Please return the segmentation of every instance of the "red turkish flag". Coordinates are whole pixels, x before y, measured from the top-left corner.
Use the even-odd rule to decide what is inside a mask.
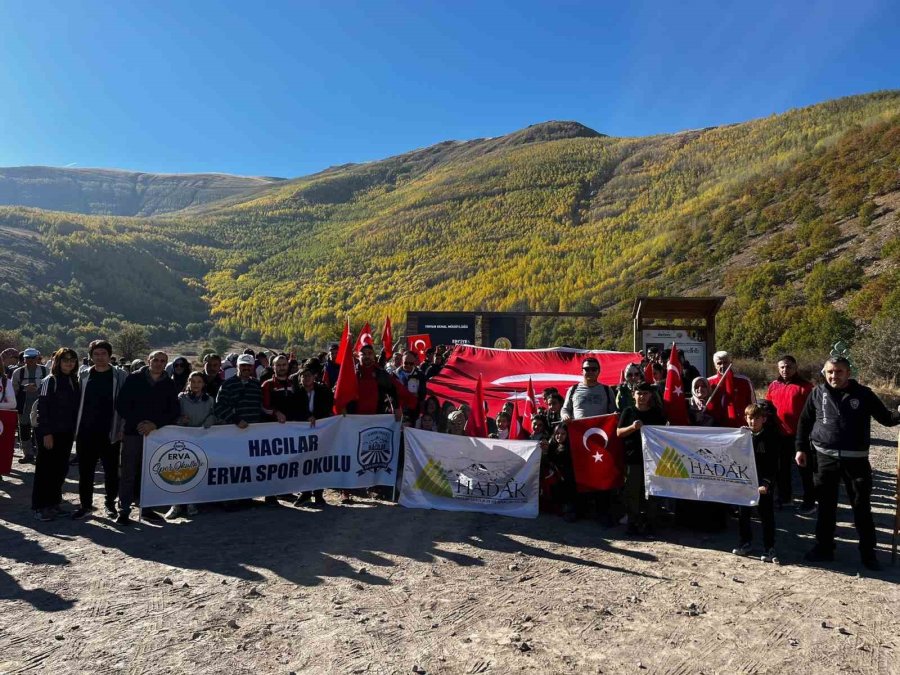
[[[663,397],[665,413],[668,421],[672,425],[686,426],[690,424],[687,409],[687,405],[682,378],[682,369],[676,346],[673,341],[670,357],[668,362],[665,389]]]
[[[418,411],[419,405],[419,400],[417,394],[411,393],[406,385],[396,376],[392,376],[400,407],[406,410]]]
[[[480,374],[476,384],[474,395],[471,401],[471,413],[467,420],[465,428],[466,435],[478,438],[487,438],[488,434],[481,377]]]
[[[349,341],[351,336],[350,329],[350,323],[348,318],[343,329],[339,342],[339,347],[336,359],[339,365],[343,363],[343,352],[345,345],[349,345]]]
[[[524,426],[523,419],[520,415],[518,403],[518,400],[514,401],[514,406],[510,428],[509,439],[516,440],[528,440],[533,432],[526,430]]]
[[[366,322],[361,332],[358,337],[353,350],[358,353],[365,346],[374,346],[374,341],[371,328],[369,322]]]
[[[576,484],[578,491],[606,490],[620,488],[624,483],[624,451],[616,431],[618,423],[618,413],[600,416],[571,420],[566,425]]]
[[[707,405],[707,409],[716,421],[718,425],[724,427],[739,428],[745,425],[744,410],[754,399],[752,385],[748,379],[742,376],[738,382],[734,375],[730,365],[723,376],[714,375],[709,380],[715,391],[715,395],[711,395]],[[714,389],[718,384],[718,389]]]
[[[537,413],[537,404],[532,379],[530,376],[528,382],[528,387],[526,391],[526,396],[524,404],[524,414],[522,422],[523,429],[529,433],[529,435],[533,433],[533,429],[532,416]]]
[[[430,334],[418,334],[406,336],[409,350],[415,352],[419,355],[420,362],[424,360],[427,350],[431,348],[432,344],[430,338]]]
[[[584,358],[595,357],[601,365],[600,382],[610,385],[619,384],[623,368],[640,356],[633,352],[590,351],[564,348],[534,350],[496,349],[467,345],[456,345],[441,371],[428,381],[428,391],[442,401],[449,401],[457,405],[469,402],[479,374],[483,374],[483,393],[491,415],[496,415],[505,402],[521,398],[529,380],[533,380],[533,388],[556,387],[564,397],[571,386],[583,380],[581,365]]]
[[[351,352],[349,330],[349,326],[345,331],[342,341],[339,347],[340,367],[334,392],[333,410],[335,414],[341,414],[345,412],[349,403],[359,398],[359,389],[357,376]]]
[[[392,353],[393,345],[392,326],[390,317],[387,316],[382,333],[382,337],[381,337],[385,358],[389,360],[392,358],[393,352]]]
[[[0,411],[0,475],[10,475],[12,466],[18,418],[17,412],[14,408],[10,410],[4,409]]]
[[[654,379],[653,368],[652,369],[653,362],[649,361],[645,368],[644,374],[644,378],[645,382],[652,384],[654,383]]]

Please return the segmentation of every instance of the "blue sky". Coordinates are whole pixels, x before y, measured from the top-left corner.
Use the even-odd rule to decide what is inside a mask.
[[[337,164],[377,159],[445,140],[497,136],[548,119],[576,120],[610,135],[637,136],[742,121],[841,96],[900,87],[900,4],[896,0],[840,2],[528,2],[267,2],[254,3],[157,0],[116,2],[0,0],[0,166],[35,164],[174,172],[214,171],[250,175],[300,176]]]

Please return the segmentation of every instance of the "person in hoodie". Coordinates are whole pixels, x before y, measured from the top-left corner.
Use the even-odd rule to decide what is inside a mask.
[[[128,374],[111,364],[112,346],[107,340],[93,340],[89,346],[89,353],[94,365],[81,368],[79,372],[80,396],[76,428],[80,507],[71,516],[78,520],[93,511],[93,500],[96,466],[99,459],[103,465],[106,515],[114,520],[118,515],[115,505],[119,487],[120,446],[124,422],[115,410],[116,401]]]
[[[748,426],[751,430],[754,456],[759,485],[758,511],[763,533],[763,548],[762,561],[778,564],[778,559],[775,552],[775,524],[773,495],[777,475],[780,444],[776,428],[767,423],[767,412],[765,406],[758,404],[750,404],[745,409],[745,418]],[[739,509],[739,545],[732,551],[735,555],[748,556],[752,549],[752,536],[751,523],[752,507],[742,505]]]
[[[808,466],[811,452],[815,452],[817,465],[814,481],[819,506],[816,527],[816,544],[805,556],[806,561],[819,563],[833,560],[839,484],[843,481],[852,509],[859,541],[858,546],[863,566],[871,570],[882,569],[875,553],[876,542],[875,529],[871,508],[872,472],[868,457],[871,438],[871,418],[886,426],[900,425],[900,411],[889,411],[872,390],[851,378],[851,363],[843,356],[834,356],[827,360],[823,370],[825,382],[815,387],[807,399],[799,418],[796,440],[796,462],[801,467]]]
[[[175,358],[173,362],[167,366],[166,372],[173,380],[178,391],[181,392],[186,389],[189,375],[191,371],[188,359],[182,356]]]
[[[165,352],[157,350],[148,355],[149,365],[140,368],[127,377],[115,405],[116,411],[124,420],[119,496],[119,513],[116,522],[122,525],[130,524],[130,513],[133,503],[139,503],[143,453],[143,438],[158,428],[175,423],[180,415],[177,390],[174,382],[165,371],[168,357]],[[148,520],[161,520],[161,516],[149,509],[143,509],[140,516]]]
[[[185,390],[178,394],[178,399],[180,410],[180,415],[177,422],[179,426],[209,428],[217,421],[214,412],[215,400],[206,392],[207,382],[206,374],[199,371],[190,372]],[[180,505],[172,505],[164,516],[165,520],[172,520],[181,516],[186,508]],[[193,517],[200,512],[195,504],[187,504],[186,509],[187,517]]]
[[[38,398],[38,423],[36,431],[39,447],[37,455],[32,495],[32,507],[38,520],[48,522],[61,511],[62,489],[69,466],[69,458],[74,440],[79,398],[77,371],[79,361],[77,353],[69,348],[61,348],[53,355],[53,366],[49,375],[40,382]]]

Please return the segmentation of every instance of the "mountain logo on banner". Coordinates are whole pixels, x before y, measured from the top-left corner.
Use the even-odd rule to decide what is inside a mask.
[[[678,453],[672,448],[667,446],[664,451],[655,472],[655,475],[668,478],[683,478],[685,479],[690,477],[689,473]]]
[[[190,490],[202,481],[205,476],[208,465],[208,460],[205,452],[201,447],[189,441],[177,440],[160,445],[152,454],[150,461],[150,475],[153,482],[158,488],[171,493],[178,493]]]
[[[393,458],[393,430],[385,427],[372,427],[359,432],[357,455],[361,470],[357,471],[357,476],[369,471],[376,472],[384,469],[387,473],[391,472],[391,462]]]
[[[415,488],[441,497],[452,498],[453,494],[452,486],[446,476],[445,470],[441,464],[431,457],[414,483]]]

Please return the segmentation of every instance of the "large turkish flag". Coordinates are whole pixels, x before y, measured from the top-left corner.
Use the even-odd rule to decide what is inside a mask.
[[[622,487],[624,480],[624,451],[616,431],[618,423],[618,414],[600,416],[571,420],[566,424],[577,491],[606,490]]]
[[[498,413],[504,402],[526,398],[529,379],[533,382],[536,393],[547,387],[556,387],[563,397],[572,385],[582,381],[581,362],[588,356],[596,357],[601,366],[600,381],[613,386],[621,381],[621,373],[629,363],[640,362],[640,355],[632,352],[590,351],[567,348],[558,348],[539,350],[507,350],[456,344],[442,371],[427,382],[428,393],[456,404],[470,403],[478,376],[482,376],[483,395],[492,416]]]

